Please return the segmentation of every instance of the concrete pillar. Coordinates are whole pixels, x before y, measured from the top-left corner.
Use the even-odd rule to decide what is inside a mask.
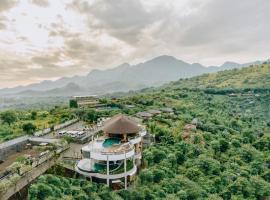
[[[109,156],[107,154],[107,184],[109,187]]]
[[[124,166],[125,180],[125,190],[127,190],[127,173],[126,175],[127,169],[126,156],[126,152],[125,150],[125,155]]]
[[[125,132],[124,137],[124,141],[127,142],[127,134]]]

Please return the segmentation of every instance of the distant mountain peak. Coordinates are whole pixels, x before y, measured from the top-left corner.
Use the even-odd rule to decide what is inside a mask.
[[[156,57],[146,62],[148,62],[159,61],[157,62],[162,61],[177,61],[177,59],[175,57],[167,55],[163,55]]]
[[[221,66],[222,67],[229,67],[240,66],[241,64],[235,62],[229,61],[224,62]]]
[[[124,63],[120,65],[116,68],[123,68],[130,67],[130,64],[128,63]]]
[[[73,82],[68,83],[65,87],[70,88],[75,88],[73,89],[80,88],[80,86]]]
[[[192,63],[192,66],[194,66],[205,67],[199,63]]]
[[[173,56],[167,55],[161,55],[154,58],[155,59],[177,59]]]
[[[172,56],[166,55],[161,55],[145,62],[132,65],[128,63],[123,63],[113,68],[101,70],[97,69],[93,69],[91,72],[84,76],[64,77],[54,81],[44,81],[26,86],[21,86],[13,88],[0,90],[0,96],[9,95],[31,95],[31,93],[38,95],[70,95],[81,93],[83,94],[94,93],[103,94],[118,91],[124,91],[133,90],[144,87],[151,87],[178,80],[181,78],[187,78],[207,73],[211,73],[223,70],[246,67],[255,62],[242,64],[229,61],[224,63],[221,67],[214,66],[212,67],[206,67],[198,63],[189,64]]]

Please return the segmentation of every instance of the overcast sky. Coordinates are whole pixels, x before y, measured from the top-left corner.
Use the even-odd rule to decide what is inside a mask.
[[[127,62],[133,64],[144,61],[163,54],[171,55],[188,62],[198,62],[205,65],[219,65],[226,61],[247,62],[257,60],[270,59],[270,0],[264,0],[147,0],[32,0],[0,0],[0,88],[32,83],[47,79],[56,79],[63,76],[84,75],[92,69],[106,69]]]

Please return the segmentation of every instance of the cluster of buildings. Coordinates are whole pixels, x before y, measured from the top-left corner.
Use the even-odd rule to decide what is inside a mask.
[[[132,180],[133,181],[136,174],[141,165],[143,147],[148,145],[153,141],[150,134],[148,134],[143,126],[134,118],[133,118],[120,114],[109,119],[102,123],[102,134],[93,138],[91,142],[81,148],[82,158],[76,165],[75,170],[77,173],[94,181],[105,183],[113,188],[120,188],[124,185],[125,190]],[[70,99],[77,102],[78,107],[88,107],[97,108],[102,106],[96,96],[77,96]],[[136,116],[141,119],[149,119],[155,116],[161,115],[163,113],[170,114],[174,113],[173,109],[164,107],[158,110],[152,109],[137,113]],[[128,108],[133,108],[133,105],[128,105]]]
[[[74,138],[81,138],[85,136],[86,135],[86,131],[78,131],[80,130],[76,131],[69,131],[63,130],[58,132],[58,136],[62,137],[63,136],[68,136]]]
[[[173,114],[174,112],[172,108],[168,108],[164,107],[166,108],[160,108],[159,110],[151,109],[147,111],[138,112],[136,115],[138,117],[144,119],[150,119],[154,116],[157,116],[161,114],[162,113],[164,113]]]
[[[75,96],[71,97],[70,102],[70,107],[77,107],[81,108],[82,107],[86,107],[93,108],[100,107],[104,106],[104,105],[100,103],[99,99],[96,95],[93,95],[89,96]]]

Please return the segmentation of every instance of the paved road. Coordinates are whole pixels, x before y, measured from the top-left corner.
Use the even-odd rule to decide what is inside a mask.
[[[23,136],[16,138],[6,142],[0,143],[0,150],[1,150],[10,146],[15,145],[21,142],[23,142],[29,139],[29,136]]]
[[[41,137],[46,138],[55,138],[57,137],[57,133],[62,130],[73,131],[77,130],[79,131],[84,129],[86,125],[86,123],[82,121],[78,121],[80,122],[77,122],[60,130],[53,132],[50,133]]]

